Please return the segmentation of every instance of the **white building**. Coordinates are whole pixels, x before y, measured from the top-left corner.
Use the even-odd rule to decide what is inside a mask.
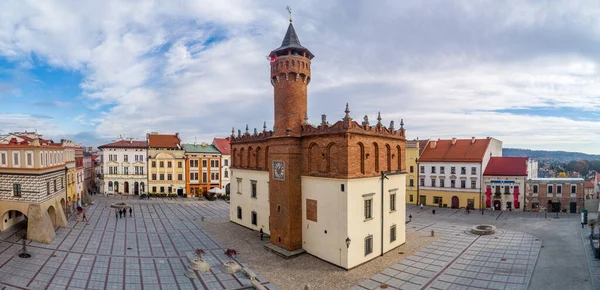
[[[230,144],[228,138],[214,138],[212,145],[216,147],[221,153],[221,183],[223,190],[230,191],[231,173],[230,166],[231,160],[230,153],[231,149]]]
[[[148,181],[147,172],[147,164],[146,160],[148,147],[146,141],[134,141],[132,138],[127,140],[121,140],[108,144],[103,145],[98,147],[102,153],[103,189],[105,194],[119,194],[138,195],[147,193],[147,185]]]
[[[437,205],[455,208],[464,208],[468,206],[472,208],[480,208],[482,200],[482,185],[483,173],[491,157],[497,157],[502,156],[502,142],[493,138],[478,139],[474,137],[470,139],[431,140],[421,155],[418,162],[419,172],[419,198],[418,203],[425,205]]]

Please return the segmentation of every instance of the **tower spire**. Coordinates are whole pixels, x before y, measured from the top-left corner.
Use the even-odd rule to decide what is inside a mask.
[[[287,6],[286,8],[288,12],[289,16],[289,22],[292,23],[292,10],[290,6]]]

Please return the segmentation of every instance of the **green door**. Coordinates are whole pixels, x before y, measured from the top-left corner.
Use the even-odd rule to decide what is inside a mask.
[[[426,203],[426,196],[420,196],[420,204],[424,205],[425,207]]]

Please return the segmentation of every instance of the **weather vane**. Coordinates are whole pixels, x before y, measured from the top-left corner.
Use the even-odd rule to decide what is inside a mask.
[[[292,15],[291,17],[292,13],[292,10],[290,6],[288,6],[290,5],[286,6],[286,8],[289,14],[290,19],[289,20],[291,24],[292,21]]]

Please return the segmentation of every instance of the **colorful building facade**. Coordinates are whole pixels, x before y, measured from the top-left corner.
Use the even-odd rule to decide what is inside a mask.
[[[217,188],[222,189],[221,178],[221,153],[215,146],[205,143],[199,144],[183,144],[186,158],[186,172],[188,172],[186,187],[187,195],[196,196],[206,195],[210,189]]]
[[[181,145],[181,141],[178,133],[174,134],[167,134],[147,133],[148,151],[148,155],[147,159],[148,165],[148,189],[150,194],[186,195],[186,181],[185,158],[185,151]]]
[[[123,139],[107,144],[102,145],[98,147],[102,151],[103,169],[103,188],[107,194],[139,195],[147,193],[148,178],[147,171],[147,152],[148,146],[146,141],[137,141],[131,139]]]

